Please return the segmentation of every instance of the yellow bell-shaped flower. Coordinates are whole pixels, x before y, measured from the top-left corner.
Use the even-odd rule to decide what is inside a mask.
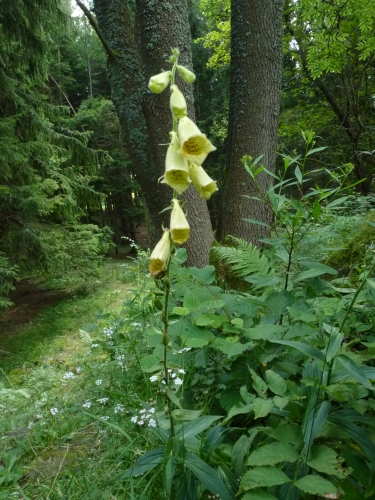
[[[172,199],[172,209],[170,223],[170,229],[172,241],[177,245],[181,245],[187,241],[189,237],[190,231],[190,227],[182,209],[177,199]]]
[[[192,83],[195,81],[196,77],[194,73],[185,67],[180,65],[177,65],[177,70],[179,74],[184,81],[188,83]]]
[[[154,276],[160,273],[164,268],[170,256],[171,251],[170,234],[170,230],[166,228],[162,237],[155,247],[151,255],[149,265],[149,272]]]
[[[179,154],[180,145],[177,134],[176,132],[170,132],[171,142],[168,148],[166,158],[166,164],[165,173],[161,181],[163,183],[167,184],[179,194],[183,193],[189,186],[191,182],[189,177],[188,162],[183,156]]]
[[[172,85],[171,88],[170,106],[172,112],[176,118],[180,119],[186,116],[187,110],[187,105],[184,96],[177,86],[178,85]]]
[[[165,90],[165,89],[168,85],[170,83],[171,71],[166,71],[156,75],[155,75],[150,78],[148,86],[151,91],[157,94],[158,94]]]
[[[216,150],[205,134],[201,133],[199,129],[192,120],[187,117],[183,117],[178,124],[178,131],[181,148],[178,152],[188,160],[195,163],[197,165],[201,165],[210,152]]]
[[[209,200],[212,194],[218,190],[216,182],[212,180],[201,166],[189,162],[189,174],[195,188],[201,197],[205,199],[205,200]]]

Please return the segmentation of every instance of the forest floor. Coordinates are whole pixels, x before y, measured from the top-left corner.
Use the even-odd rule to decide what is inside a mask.
[[[110,320],[124,316],[124,303],[130,296],[129,290],[137,287],[140,274],[136,263],[128,259],[112,259],[107,261],[100,275],[86,282],[84,286],[63,288],[58,284],[38,278],[26,279],[19,282],[11,297],[14,304],[0,319],[0,499],[27,499],[50,500],[61,498],[72,499],[123,499],[117,483],[118,475],[114,474],[114,461],[125,453],[127,463],[133,461],[134,455],[124,451],[123,441],[118,437],[122,432],[129,436],[125,430],[118,432],[117,425],[134,432],[134,425],[127,416],[123,426],[124,415],[139,410],[139,400],[129,395],[138,388],[131,385],[131,369],[125,374],[119,363],[111,364],[108,352],[102,346],[111,330]],[[137,443],[137,434],[130,442]],[[112,429],[106,424],[109,419]]]

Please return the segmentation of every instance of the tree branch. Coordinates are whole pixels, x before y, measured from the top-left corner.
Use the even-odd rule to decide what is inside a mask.
[[[85,6],[81,0],[76,0],[77,5],[79,6],[87,18],[90,24],[98,36],[107,54],[110,59],[114,59],[115,55],[108,43],[101,32],[94,18],[89,9]]]

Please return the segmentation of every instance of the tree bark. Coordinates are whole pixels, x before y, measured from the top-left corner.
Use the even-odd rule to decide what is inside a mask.
[[[159,240],[162,234],[162,223],[168,228],[170,212],[159,213],[170,204],[172,196],[171,188],[157,182],[164,172],[165,158],[172,122],[169,106],[169,89],[158,95],[151,93],[146,86],[150,76],[171,68],[168,60],[172,48],[178,47],[181,53],[180,62],[191,68],[191,41],[186,0],[137,0],[135,17],[130,10],[129,2],[122,0],[93,0],[99,27],[115,57],[108,59],[108,68],[112,97],[120,122],[124,141],[132,163],[132,169],[141,188],[146,212],[149,241],[152,246]],[[206,202],[200,198],[194,189],[190,188],[183,198],[186,202],[185,207],[191,227],[191,235],[188,246],[189,264],[201,267],[208,263],[209,250],[212,242],[212,229]],[[176,82],[184,93],[188,103],[190,117],[194,120],[194,110],[192,88],[180,80]]]
[[[255,159],[263,154],[261,164],[265,165],[271,172],[275,171],[278,121],[280,104],[282,60],[282,0],[233,0],[231,14],[231,57],[230,102],[227,159],[227,165],[224,175],[224,186],[222,212],[222,221],[219,233],[220,239],[229,234],[257,244],[260,237],[267,236],[268,230],[264,226],[249,224],[241,219],[252,218],[267,223],[271,223],[272,215],[266,205],[242,196],[258,196],[254,183],[242,164],[241,159],[244,155],[250,155]],[[272,179],[266,174],[261,174],[258,178],[263,193],[268,190]]]

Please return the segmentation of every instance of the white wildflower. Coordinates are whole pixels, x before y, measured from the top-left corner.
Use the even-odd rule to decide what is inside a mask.
[[[155,419],[151,419],[148,421],[148,425],[151,427],[156,427],[156,421]]]
[[[96,380],[95,384],[98,386],[102,384],[102,380],[98,379],[100,380]]]
[[[109,420],[110,417],[108,416],[104,416],[100,417],[101,419],[101,420],[105,421]]]
[[[53,416],[57,414],[59,410],[57,409],[59,408],[52,408],[51,407],[50,412]]]
[[[178,377],[173,380],[173,381],[175,385],[181,385],[183,384],[183,380]]]
[[[85,408],[90,408],[92,405],[93,404],[89,401],[86,401],[82,406]]]
[[[158,376],[156,375],[154,375],[150,377],[150,381],[153,382],[157,381],[158,380]]]
[[[64,380],[73,379],[76,377],[74,373],[70,371],[68,372],[66,372],[63,377]]]
[[[133,416],[131,419],[132,424],[133,423],[137,423],[138,419],[138,417],[137,416]]]
[[[96,400],[102,404],[105,404],[108,400],[108,398],[104,397],[105,398],[100,398]]]

